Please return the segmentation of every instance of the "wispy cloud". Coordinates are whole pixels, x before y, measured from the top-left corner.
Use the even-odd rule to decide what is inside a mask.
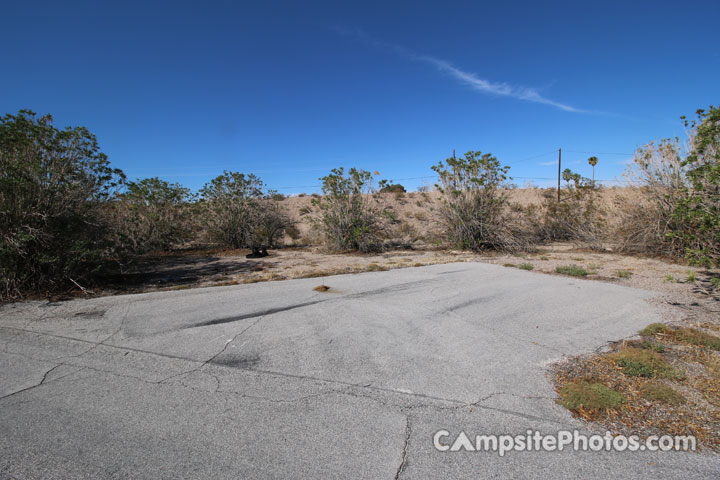
[[[540,162],[539,165],[542,166],[550,166],[557,165],[557,161],[549,161],[547,162]]]
[[[577,113],[600,113],[581,109],[544,97],[534,88],[518,86],[514,86],[504,82],[500,83],[484,79],[473,73],[465,71],[444,60],[431,56],[421,55],[401,46],[377,40],[365,32],[359,29],[352,29],[336,25],[333,30],[342,35],[354,38],[377,48],[391,51],[397,54],[413,60],[423,62],[432,66],[444,73],[477,91],[492,95],[511,97],[517,99],[551,106],[565,111]]]

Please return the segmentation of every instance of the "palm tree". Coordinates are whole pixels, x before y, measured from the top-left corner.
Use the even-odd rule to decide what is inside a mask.
[[[592,156],[588,158],[588,162],[592,167],[593,170],[592,175],[592,181],[593,189],[595,185],[594,180],[594,174],[595,166],[596,166],[598,162],[598,158],[594,156]]]

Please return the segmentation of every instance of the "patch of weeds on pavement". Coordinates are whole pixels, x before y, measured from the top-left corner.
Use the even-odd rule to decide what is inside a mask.
[[[518,265],[517,268],[524,270],[531,271],[534,269],[534,265],[530,263],[522,263]]]
[[[716,351],[720,351],[720,337],[692,328],[683,328],[677,330],[676,334],[679,341],[692,345],[706,347]]]
[[[620,278],[627,279],[631,278],[633,274],[632,272],[625,270],[620,270],[616,272],[616,277]]]
[[[658,378],[678,378],[682,375],[674,369],[660,354],[652,350],[632,347],[628,347],[614,353],[612,357],[625,375],[635,377]]]
[[[720,337],[707,332],[720,330],[718,325],[706,321],[697,328],[672,326],[659,323],[650,324],[640,331],[641,339],[613,343],[608,352],[572,357],[555,366],[555,387],[558,394],[558,403],[571,410],[573,414],[613,432],[645,438],[651,435],[694,435],[698,442],[698,448],[720,452],[720,376]],[[594,387],[605,393],[604,397],[591,389],[589,385],[600,385],[625,398],[621,405],[609,408],[590,408],[596,398],[618,399],[600,387]],[[584,402],[582,395],[590,396]]]
[[[715,289],[720,288],[720,277],[713,277],[711,280],[711,286]]]
[[[671,274],[667,274],[664,279],[664,283],[674,283],[676,282],[675,278]]]
[[[560,274],[572,276],[583,277],[587,276],[590,273],[578,265],[572,264],[573,265],[557,266],[555,271]]]
[[[324,285],[319,285],[315,287],[314,286],[313,290],[319,292],[327,292],[331,287]]]
[[[648,337],[662,335],[684,344],[705,347],[715,351],[720,351],[720,337],[708,333],[695,328],[684,327],[680,328],[673,328],[664,324],[654,323],[649,325],[639,332],[641,336]]]
[[[652,336],[658,334],[665,334],[669,333],[672,329],[668,326],[664,324],[660,323],[652,323],[640,331],[639,334],[643,336]]]
[[[687,399],[680,393],[669,386],[659,382],[648,382],[641,388],[640,393],[646,400],[653,402],[658,402],[671,405],[676,406],[686,403]]]
[[[547,261],[551,258],[550,257],[544,255],[539,257],[539,259],[542,261]]]
[[[686,282],[691,283],[695,283],[696,281],[696,276],[695,272],[691,271],[688,271],[688,274],[686,278]]]
[[[619,408],[626,400],[623,395],[600,383],[580,379],[569,383],[563,386],[560,391],[560,398],[559,403],[570,410],[579,412],[586,411],[599,411]]]
[[[512,268],[516,268],[516,264],[510,263],[504,263],[503,266],[505,267]]]

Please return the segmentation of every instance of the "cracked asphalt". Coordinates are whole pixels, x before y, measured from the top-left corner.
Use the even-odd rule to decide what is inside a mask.
[[[610,284],[533,273],[480,263],[461,263],[311,279],[79,300],[55,304],[37,301],[0,307],[0,478],[365,478],[369,479],[480,478],[719,478],[720,457],[709,453],[511,452],[502,458],[493,452],[438,452],[433,446],[433,434],[442,428],[453,435],[522,434],[532,429],[547,433],[588,427],[557,405],[546,367],[564,356],[591,352],[664,317],[652,300],[657,294]],[[327,293],[312,290],[322,283],[332,287]]]

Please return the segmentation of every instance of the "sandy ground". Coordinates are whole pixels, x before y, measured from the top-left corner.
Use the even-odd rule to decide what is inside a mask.
[[[270,251],[270,256],[259,259],[246,259],[247,250],[194,250],[147,258],[130,268],[116,282],[117,288],[108,290],[102,293],[138,292],[240,284],[313,277],[322,278],[340,274],[385,270],[455,262],[483,262],[513,267],[531,265],[534,272],[556,275],[555,270],[557,266],[578,265],[590,273],[584,278],[665,293],[668,303],[686,305],[689,310],[699,307],[710,312],[720,313],[720,290],[711,286],[711,278],[720,276],[719,271],[681,265],[657,259],[635,257],[605,252],[590,252],[577,249],[571,244],[557,243],[540,247],[536,253],[524,255],[482,255],[466,251],[446,250],[396,250],[375,254],[330,254],[318,248],[290,247]]]

